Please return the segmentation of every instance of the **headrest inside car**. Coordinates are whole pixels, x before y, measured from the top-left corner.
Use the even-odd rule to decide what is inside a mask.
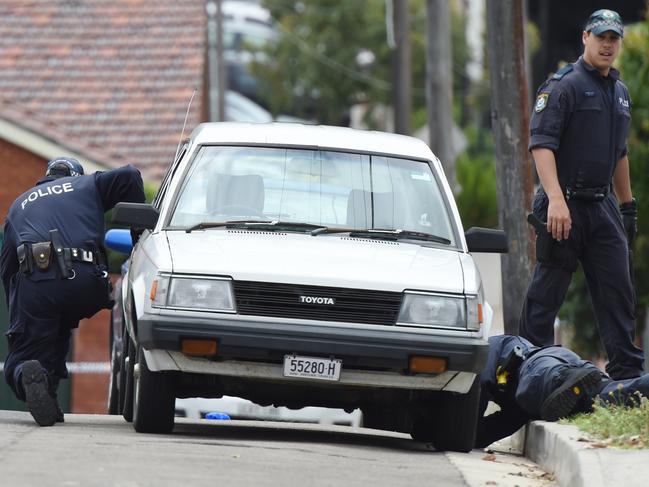
[[[265,195],[263,178],[259,175],[238,175],[216,174],[208,181],[207,196],[207,210],[211,213],[221,213],[227,215],[252,216],[244,212],[245,209],[251,210],[259,215],[263,213]]]

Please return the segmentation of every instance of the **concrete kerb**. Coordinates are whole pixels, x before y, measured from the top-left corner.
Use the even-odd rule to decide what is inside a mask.
[[[587,436],[576,427],[541,421],[535,421],[528,424],[525,445],[525,455],[546,471],[554,474],[557,483],[564,487],[618,487],[622,485],[629,487],[649,486],[649,450],[623,450],[609,447],[599,448],[594,446],[596,442],[588,440]]]

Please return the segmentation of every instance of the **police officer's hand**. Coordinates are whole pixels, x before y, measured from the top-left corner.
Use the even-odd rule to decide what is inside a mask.
[[[622,218],[623,225],[626,233],[629,245],[632,245],[633,241],[634,241],[637,234],[637,205],[635,199],[632,199],[630,202],[622,203],[619,207]]]
[[[571,218],[569,209],[563,197],[549,200],[548,208],[547,221],[548,232],[552,234],[553,238],[559,241],[568,238],[571,227]]]

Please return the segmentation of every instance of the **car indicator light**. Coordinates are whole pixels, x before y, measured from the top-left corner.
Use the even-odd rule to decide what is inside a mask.
[[[192,339],[183,339],[181,342],[181,351],[185,354],[195,356],[213,356],[217,354],[218,350],[218,344],[216,340]]]
[[[158,282],[157,280],[154,280],[151,287],[150,296],[150,300],[154,302],[156,294],[157,290]]]
[[[409,369],[411,373],[433,373],[438,374],[446,371],[447,359],[442,357],[413,356],[410,359]]]

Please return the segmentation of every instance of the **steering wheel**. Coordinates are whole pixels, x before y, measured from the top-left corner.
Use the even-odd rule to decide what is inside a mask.
[[[261,218],[266,218],[266,216],[260,211],[254,208],[243,205],[225,205],[217,208],[209,213],[213,215],[216,214],[224,214],[230,216],[253,216]]]

